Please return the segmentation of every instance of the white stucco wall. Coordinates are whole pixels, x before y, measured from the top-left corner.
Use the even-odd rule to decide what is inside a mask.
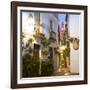
[[[80,15],[69,15],[68,26],[69,31],[70,33],[70,37],[73,37],[80,38]],[[70,54],[70,69],[72,73],[79,73],[79,48],[78,50],[74,50],[73,47],[72,42],[70,45],[70,51],[71,49]]]
[[[55,16],[51,13],[40,13],[40,24],[42,24],[42,28],[41,28],[43,33],[45,34],[46,38],[49,38],[50,34],[50,20],[52,20],[52,27],[53,31],[57,34],[58,26],[58,22]]]
[[[49,34],[50,24],[50,19],[48,13],[40,13],[40,24],[42,24],[41,30],[43,34],[44,33],[47,38],[49,38]]]

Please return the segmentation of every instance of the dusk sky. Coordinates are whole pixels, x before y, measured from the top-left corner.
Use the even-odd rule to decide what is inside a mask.
[[[65,20],[66,14],[59,14],[58,16],[59,22],[60,27],[61,25],[61,23],[64,22],[65,24]]]

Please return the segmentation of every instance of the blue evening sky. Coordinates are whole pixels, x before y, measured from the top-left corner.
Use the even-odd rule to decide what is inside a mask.
[[[65,24],[65,20],[66,14],[59,14],[58,16],[59,22],[60,27],[61,25],[61,23],[64,22]]]

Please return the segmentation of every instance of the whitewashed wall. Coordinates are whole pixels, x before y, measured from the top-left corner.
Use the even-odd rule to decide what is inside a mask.
[[[68,26],[69,31],[70,33],[70,37],[73,37],[80,38],[80,15],[69,15]],[[72,73],[79,73],[79,48],[78,50],[74,50],[73,47],[72,43],[70,43],[70,51],[71,49],[70,54],[70,69]]]

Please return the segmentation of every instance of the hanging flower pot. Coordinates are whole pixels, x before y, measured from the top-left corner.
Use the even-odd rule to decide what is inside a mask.
[[[79,48],[79,40],[77,38],[73,38],[73,43],[72,41],[74,50],[78,50]]]

